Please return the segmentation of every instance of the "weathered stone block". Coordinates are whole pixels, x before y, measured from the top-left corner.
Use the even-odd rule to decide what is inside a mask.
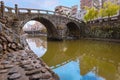
[[[2,69],[4,70],[0,70],[0,74],[7,73],[8,70],[6,69]]]
[[[7,78],[10,80],[19,79],[21,76],[21,74],[17,73],[15,73],[11,75]]]

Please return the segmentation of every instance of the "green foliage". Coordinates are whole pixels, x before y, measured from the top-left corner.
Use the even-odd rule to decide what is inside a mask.
[[[106,14],[106,16],[108,16],[109,17],[114,15],[117,14],[117,13],[119,9],[119,5],[115,4],[111,2],[105,2],[103,8]]]
[[[105,9],[101,8],[99,11],[99,15],[98,13],[99,17],[103,17],[107,16],[107,12],[106,14]]]
[[[88,8],[86,7],[87,12],[84,17],[84,20],[87,21],[92,20],[98,17],[98,12],[94,7],[90,8]]]
[[[94,19],[100,17],[108,17],[116,15],[119,9],[120,9],[120,5],[115,4],[109,1],[107,2],[105,2],[103,6],[103,8],[101,8],[98,10],[93,7],[91,8],[85,7],[85,8],[87,12],[84,17],[84,19],[86,22]]]
[[[120,39],[120,26],[119,28],[116,24],[114,27],[112,27],[109,25],[106,25],[102,26],[92,26],[91,29],[90,33],[88,35],[92,37],[99,38],[109,38],[116,39]]]

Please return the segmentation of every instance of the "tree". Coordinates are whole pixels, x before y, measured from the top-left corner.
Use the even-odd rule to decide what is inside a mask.
[[[84,20],[87,21],[94,20],[96,18],[100,17],[104,17],[108,16],[108,17],[116,15],[119,9],[120,9],[120,5],[118,5],[109,1],[105,2],[103,5],[103,7],[98,10],[93,7],[91,8],[85,7],[85,9],[87,12],[84,17]]]
[[[109,17],[114,15],[117,14],[117,13],[119,9],[119,5],[113,3],[109,1],[107,2],[105,2],[103,6],[104,12],[105,10],[106,16],[108,16]]]
[[[93,8],[95,7],[90,8],[86,7],[85,10],[86,8],[87,12],[84,17],[85,22],[86,21],[89,21],[94,19],[98,17],[98,13],[97,9]]]
[[[106,11],[105,13],[105,9],[101,8],[100,7],[99,14],[98,13],[99,17],[103,17],[107,16]]]

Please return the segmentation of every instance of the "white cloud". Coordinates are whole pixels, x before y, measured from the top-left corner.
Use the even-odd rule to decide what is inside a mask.
[[[43,5],[43,6],[48,7],[54,6],[55,5],[59,3],[58,0],[48,0],[50,1],[46,0],[45,1]]]
[[[31,8],[42,9],[54,10],[55,7],[59,4],[59,0],[2,0],[7,4],[5,5],[14,7],[14,4],[18,4],[19,7]]]

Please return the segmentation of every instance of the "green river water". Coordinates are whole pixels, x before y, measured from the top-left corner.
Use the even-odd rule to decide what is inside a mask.
[[[120,80],[120,45],[119,43],[107,42],[100,41],[84,40],[75,40],[57,41],[47,41],[46,37],[31,37],[27,38],[29,45],[34,52],[45,61],[46,64],[51,67],[51,68],[55,73],[59,75],[60,79],[61,80]]]

